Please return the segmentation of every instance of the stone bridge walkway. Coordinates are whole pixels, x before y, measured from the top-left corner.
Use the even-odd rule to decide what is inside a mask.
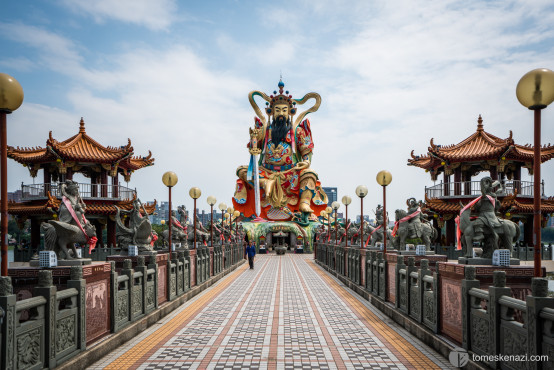
[[[313,255],[257,255],[254,271],[245,264],[215,285],[194,298],[123,346],[93,365],[89,369],[237,369],[241,368],[260,369],[353,369],[382,368],[399,369],[422,368],[429,369],[452,368],[449,362],[433,350],[410,335],[313,263]]]

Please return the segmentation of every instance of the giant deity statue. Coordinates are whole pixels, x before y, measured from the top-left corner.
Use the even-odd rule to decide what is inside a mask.
[[[308,114],[317,111],[321,103],[321,97],[316,93],[308,93],[301,99],[293,99],[289,92],[284,90],[284,84],[281,80],[278,85],[279,93],[275,91],[270,96],[258,91],[249,92],[249,100],[256,113],[254,129],[250,129],[251,139],[247,146],[252,156],[249,166],[240,166],[237,170],[238,179],[233,200],[234,208],[247,218],[257,217],[274,221],[286,221],[296,218],[305,222],[309,219],[314,220],[327,207],[327,196],[320,186],[317,173],[310,167],[314,146],[309,121],[303,118]],[[316,102],[313,107],[301,113],[295,118],[297,111],[297,105],[301,105],[313,97]],[[266,102],[266,118],[254,100],[254,96],[261,96]]]
[[[496,214],[500,207],[500,203],[497,198],[498,194],[504,193],[504,189],[494,190],[501,184],[497,181],[493,181],[490,177],[485,177],[480,180],[481,191],[482,195],[470,202],[460,211],[460,215],[456,219],[457,230],[458,250],[463,250],[464,257],[472,257],[472,252],[473,242],[482,242],[483,248],[482,258],[492,258],[493,251],[498,248],[512,250],[513,244],[519,239],[520,231],[519,226],[510,220],[499,219]],[[470,217],[472,209],[475,217]]]

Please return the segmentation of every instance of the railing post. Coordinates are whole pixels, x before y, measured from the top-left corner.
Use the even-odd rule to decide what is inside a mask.
[[[526,297],[527,315],[525,322],[527,326],[527,354],[530,356],[543,354],[542,341],[542,335],[543,321],[539,315],[543,308],[554,308],[554,298],[548,298],[548,280],[544,278],[533,278],[531,287],[532,289],[532,293]],[[527,363],[530,369],[537,369],[541,368],[540,361],[531,361]]]
[[[2,320],[2,324],[0,327],[0,338],[2,339],[2,343],[0,351],[0,369],[12,369],[16,368],[14,363],[15,357],[15,328],[16,320],[15,315],[16,295],[13,294],[13,289],[10,276],[0,276],[0,307],[4,312],[4,317]]]
[[[462,304],[462,345],[464,349],[469,350],[471,346],[471,319],[470,321],[472,307],[471,302],[471,298],[469,295],[469,291],[473,288],[480,288],[480,282],[476,278],[476,268],[473,266],[466,266],[464,272],[464,278],[462,281],[462,294],[461,298]]]
[[[489,315],[491,326],[490,328],[491,332],[490,339],[491,337],[491,355],[500,355],[500,334],[501,316],[499,300],[502,296],[511,297],[511,288],[506,287],[506,275],[505,271],[493,271],[493,286],[489,286],[489,306],[487,309]],[[498,362],[494,361],[488,363],[493,368],[498,368]]]
[[[53,284],[52,271],[48,270],[42,270],[38,272],[38,286],[33,289],[34,296],[43,296],[47,302],[45,306],[45,335],[46,341],[45,355],[46,353],[45,363],[51,368],[55,368],[57,364],[56,359],[56,314],[57,310],[56,305],[56,295],[57,289]]]
[[[397,263],[395,269],[395,298],[396,296],[395,302],[395,306],[398,310],[400,307],[400,302],[402,298],[401,296],[400,289],[400,285],[401,281],[399,272],[401,269],[405,269],[406,267],[404,263],[404,256],[397,256]]]
[[[120,275],[127,275],[128,279],[128,315],[128,319],[131,323],[133,320],[133,316],[135,309],[133,306],[135,292],[134,289],[134,271],[132,268],[132,259],[125,259],[123,262],[123,268]]]
[[[86,348],[86,280],[83,279],[83,272],[81,266],[71,266],[70,271],[70,280],[68,280],[67,285],[68,288],[75,288],[78,292],[77,300],[78,304],[78,323],[76,323],[78,326],[78,330],[77,330],[79,337],[74,339],[77,343],[78,348],[83,352]]]

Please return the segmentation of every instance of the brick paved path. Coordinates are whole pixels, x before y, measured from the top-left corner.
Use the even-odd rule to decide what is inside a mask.
[[[126,344],[93,365],[90,369],[106,368],[111,369],[237,369],[241,368],[262,369],[340,369],[389,368],[393,369],[422,368],[428,369],[451,368],[449,362],[434,351],[409,335],[368,303],[347,289],[315,264],[312,255],[287,255],[282,256],[270,255],[257,255],[254,270],[249,270],[246,264]]]

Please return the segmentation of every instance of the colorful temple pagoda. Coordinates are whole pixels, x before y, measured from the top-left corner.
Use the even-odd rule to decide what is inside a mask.
[[[40,244],[40,223],[52,219],[61,202],[61,184],[66,180],[72,180],[74,174],[79,173],[90,179],[90,183],[79,183],[79,191],[87,207],[86,216],[97,229],[97,235],[101,236],[104,228],[107,227],[107,244],[116,246],[116,229],[115,225],[116,206],[124,210],[131,210],[133,201],[137,196],[136,191],[120,185],[119,178],[120,173],[127,183],[134,171],[155,164],[150,151],[147,157],[136,157],[129,138],[127,144],[119,147],[105,147],[93,139],[86,133],[84,121],[81,117],[79,132],[67,140],[59,141],[53,138],[51,130],[45,147],[28,148],[8,147],[8,157],[27,167],[32,178],[36,178],[41,169],[44,182],[40,184],[22,185],[22,202],[9,202],[8,211],[22,226],[28,218],[31,222],[31,234],[30,247],[36,249]],[[145,205],[145,211],[149,214],[154,213],[155,203]],[[103,240],[99,236],[99,245],[104,246]]]
[[[425,188],[425,212],[433,216],[435,228],[446,228],[446,245],[455,244],[455,218],[461,210],[460,203],[465,204],[480,195],[480,182],[471,179],[482,172],[489,172],[491,178],[500,181],[505,189],[504,195],[499,197],[501,204],[500,211],[502,217],[522,222],[524,226],[524,242],[531,246],[533,231],[533,182],[520,180],[522,168],[528,169],[529,175],[533,175],[534,146],[515,144],[511,130],[508,138],[502,139],[484,131],[482,119],[479,115],[476,132],[458,144],[444,146],[435,144],[432,137],[427,154],[416,156],[413,151],[407,165],[419,167],[430,173],[431,179],[436,182],[442,172],[443,176],[441,183]],[[548,214],[554,213],[554,198],[544,196],[544,182],[541,187],[543,228]],[[554,146],[550,145],[541,147],[541,164],[554,157]]]

